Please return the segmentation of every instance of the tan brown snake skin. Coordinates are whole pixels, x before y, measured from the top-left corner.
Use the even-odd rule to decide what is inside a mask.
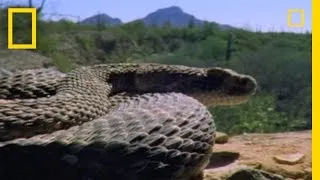
[[[200,177],[210,158],[215,138],[215,127],[213,119],[205,106],[232,105],[244,103],[255,93],[257,85],[255,79],[250,76],[237,73],[231,70],[217,67],[209,68],[199,68],[177,65],[125,63],[121,64],[104,64],[80,68],[66,74],[47,69],[27,70],[0,77],[0,179],[60,179],[99,180],[114,179],[118,180],[159,179],[167,180],[184,179],[195,179]]]

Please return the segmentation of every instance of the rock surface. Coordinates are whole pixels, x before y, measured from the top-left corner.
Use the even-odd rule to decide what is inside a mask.
[[[286,164],[290,165],[297,164],[301,162],[305,156],[304,154],[300,153],[296,153],[294,154],[290,154],[282,156],[274,156],[273,159],[278,163],[282,164]]]
[[[274,133],[275,134],[249,134],[230,137],[228,143],[222,144],[215,144],[212,158],[210,163],[205,171],[204,180],[239,180],[243,179],[252,180],[258,180],[259,178],[263,180],[279,179],[298,180],[311,180],[311,176],[312,172],[311,167],[311,131],[302,131],[300,132]],[[275,158],[280,160],[275,160]]]
[[[274,174],[270,173],[260,170],[258,170],[250,168],[243,168],[245,169],[241,169],[231,174],[231,175],[227,177],[226,176],[227,180],[283,180],[285,179],[281,176]]]
[[[216,132],[216,138],[215,143],[218,144],[223,144],[228,142],[229,138],[230,137],[226,134],[222,132]]]

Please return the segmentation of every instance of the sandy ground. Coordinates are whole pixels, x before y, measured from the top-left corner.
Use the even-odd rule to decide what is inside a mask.
[[[210,165],[206,168],[205,174],[206,180],[215,179],[212,177],[217,177],[229,173],[233,170],[243,166],[247,167],[248,166],[282,175],[283,176],[290,179],[308,179],[311,174],[311,131],[303,131],[299,132],[278,133],[272,134],[249,134],[230,137],[229,142],[225,144],[215,144],[213,152],[213,158]],[[298,154],[303,155],[303,158],[299,162],[292,164],[283,164],[274,160],[274,156],[290,156]],[[218,155],[220,154],[220,158],[215,157],[215,154]],[[221,154],[223,155],[221,159]]]

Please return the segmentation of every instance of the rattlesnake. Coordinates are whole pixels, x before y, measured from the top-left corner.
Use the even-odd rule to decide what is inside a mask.
[[[79,68],[66,74],[50,69],[27,70],[11,74],[0,78],[0,179],[69,179],[100,179],[161,179],[165,180],[176,179],[190,179],[201,176],[202,171],[209,161],[215,137],[215,128],[212,116],[204,105],[210,106],[239,104],[244,102],[256,91],[256,80],[250,76],[239,74],[229,69],[223,69],[218,67],[210,68],[197,68],[178,65],[121,63],[119,64],[105,64]]]

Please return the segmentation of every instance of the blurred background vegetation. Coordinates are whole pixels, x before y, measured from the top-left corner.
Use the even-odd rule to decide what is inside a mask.
[[[221,107],[210,109],[214,116],[218,130],[233,134],[259,132],[277,132],[303,130],[312,128],[311,115],[311,33],[267,32],[252,32],[241,29],[221,29],[214,23],[205,23],[202,27],[194,26],[191,21],[189,26],[177,28],[172,26],[168,23],[161,27],[153,26],[145,26],[143,22],[137,21],[117,26],[108,26],[103,24],[89,25],[81,25],[77,23],[65,20],[54,22],[44,21],[40,11],[38,11],[37,49],[30,51],[51,59],[51,63],[45,63],[44,67],[57,66],[62,72],[67,72],[79,66],[115,62],[152,62],[170,64],[180,64],[201,67],[218,66],[231,68],[241,73],[246,73],[255,77],[259,84],[258,92],[254,98],[246,104],[228,107]],[[14,16],[14,43],[20,43],[30,42],[31,26],[30,15],[22,14]],[[7,30],[6,26],[7,18],[6,8],[2,8],[0,14],[0,21],[2,25],[0,32],[0,49],[7,49]]]

